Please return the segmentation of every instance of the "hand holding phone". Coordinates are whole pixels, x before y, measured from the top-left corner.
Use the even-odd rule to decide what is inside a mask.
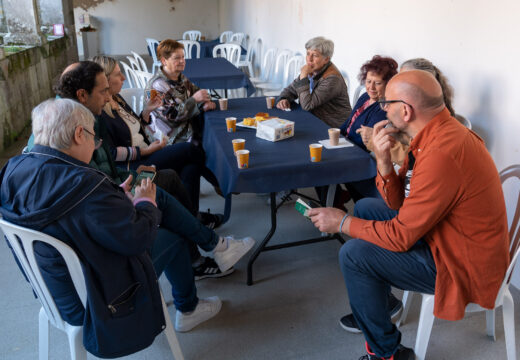
[[[137,186],[141,185],[142,181],[147,178],[149,178],[151,182],[152,181],[154,180],[156,173],[151,171],[141,171],[137,177],[131,189],[131,192],[134,196],[135,194],[135,190]]]

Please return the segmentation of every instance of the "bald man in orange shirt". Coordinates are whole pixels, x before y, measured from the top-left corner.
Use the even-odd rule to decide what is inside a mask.
[[[381,105],[387,113],[388,120],[374,125],[373,140],[378,170],[376,184],[387,206],[396,211],[397,216],[384,221],[368,220],[348,215],[335,208],[310,209],[309,214],[315,226],[322,231],[331,233],[342,232],[354,238],[342,247],[339,258],[354,316],[367,341],[367,360],[380,359],[405,360],[414,359],[413,350],[400,345],[401,333],[391,322],[388,307],[390,287],[435,294],[434,313],[436,317],[452,320],[462,319],[467,303],[476,303],[485,308],[493,308],[496,296],[509,263],[507,219],[505,205],[499,176],[493,161],[480,137],[453,118],[445,107],[440,86],[434,77],[427,72],[416,70],[397,74],[388,84]],[[390,156],[390,149],[394,141],[392,134],[400,130],[412,138],[409,156],[397,174],[394,170]],[[360,213],[357,209],[376,200],[370,199],[356,203],[356,213]],[[414,162],[411,179],[406,177],[410,161]],[[395,128],[383,128],[389,121]]]

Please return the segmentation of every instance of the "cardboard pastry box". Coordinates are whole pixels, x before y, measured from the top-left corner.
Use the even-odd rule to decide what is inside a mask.
[[[256,136],[263,139],[275,142],[281,140],[294,136],[294,122],[285,119],[273,118],[265,121],[257,122],[257,129]]]

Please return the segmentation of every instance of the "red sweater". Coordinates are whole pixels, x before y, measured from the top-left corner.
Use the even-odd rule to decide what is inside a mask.
[[[422,237],[430,246],[437,269],[434,315],[447,320],[463,319],[466,305],[471,302],[493,309],[496,297],[509,263],[509,243],[506,211],[500,179],[494,163],[481,138],[461,124],[444,109],[431,120],[417,135],[411,143],[410,149],[416,159],[410,184],[410,195],[404,199],[404,179],[408,163],[407,158],[398,174],[392,173],[385,177],[378,174],[375,181],[388,206],[399,210],[399,214],[391,221],[370,221],[353,218],[350,227],[351,236],[360,238],[392,251],[403,252],[411,248]]]

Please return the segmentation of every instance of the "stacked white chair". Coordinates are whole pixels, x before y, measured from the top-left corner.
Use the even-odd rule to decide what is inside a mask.
[[[259,77],[253,77],[249,79],[253,84],[264,83],[269,80],[269,76],[271,72],[274,65],[277,48],[269,48],[265,53],[261,64],[260,73]]]
[[[157,56],[156,49],[159,43],[159,41],[155,39],[150,38],[146,38],[147,46],[153,60],[152,69],[152,73],[155,74],[157,68],[158,70],[162,64],[161,63]]]
[[[239,45],[230,43],[221,44],[217,45],[213,48],[213,57],[224,57],[230,62],[237,67],[238,67],[240,60],[241,47]]]
[[[233,32],[231,31],[226,31],[222,32],[219,38],[220,42],[221,43],[225,43],[229,41],[230,41],[231,37],[233,34]]]
[[[242,57],[238,65],[239,67],[243,67],[248,69],[248,73],[250,77],[255,77],[255,60],[260,63],[262,52],[262,39],[259,37],[251,41],[248,46],[246,55]]]
[[[133,110],[136,114],[140,114],[144,107],[144,89],[140,88],[125,88],[120,91],[119,95],[121,95],[126,102],[131,106]]]
[[[136,69],[143,71],[148,72],[148,69],[145,61],[144,60],[140,55],[133,51],[131,51],[131,53],[136,60],[139,65],[139,69]]]
[[[187,59],[191,59],[192,57],[192,49],[195,45],[196,51],[196,58],[200,58],[200,54],[201,48],[200,44],[198,41],[190,40],[180,40],[179,42],[183,44],[184,46],[185,58]]]
[[[515,328],[514,311],[514,302],[511,294],[509,288],[513,270],[520,253],[520,203],[518,194],[520,194],[520,165],[513,165],[503,170],[500,174],[503,187],[507,180],[515,180],[516,184],[514,200],[517,204],[510,208],[515,210],[510,222],[509,232],[510,252],[510,263],[501,286],[497,294],[495,302],[495,307],[491,310],[485,309],[476,304],[470,303],[466,308],[466,312],[471,312],[486,311],[486,332],[489,337],[496,341],[495,330],[495,309],[502,306],[506,349],[508,360],[516,360]],[[417,360],[424,360],[434,320],[433,312],[435,299],[434,295],[426,294],[422,294],[422,300],[419,323],[415,345],[415,352]],[[403,297],[403,311],[397,326],[403,324],[406,319],[411,303],[413,292],[405,291]],[[512,185],[509,181],[507,185]]]
[[[355,105],[361,95],[366,92],[366,89],[364,84],[360,84],[356,89],[354,93],[352,105],[353,106]]]
[[[184,32],[182,37],[184,41],[185,40],[189,40],[200,41],[201,39],[201,32],[197,30],[191,30]]]
[[[276,61],[274,66],[274,70],[269,78],[268,82],[262,83],[255,85],[256,89],[263,94],[263,92],[268,91],[281,91],[283,83],[283,73],[285,70],[285,66],[292,54],[292,52],[286,49],[281,51],[277,54]]]
[[[125,76],[128,82],[130,88],[136,88],[138,84],[138,80],[136,75],[134,71],[129,65],[122,61],[119,61],[125,73]]]
[[[136,75],[138,80],[137,81],[138,85],[136,87],[143,89],[147,87],[146,86],[148,82],[153,76],[153,74],[145,71],[134,70],[134,72]]]
[[[238,33],[233,33],[230,38],[227,42],[235,43],[241,46],[242,46],[244,41],[245,41],[246,37],[245,33],[241,32],[236,32]]]
[[[272,91],[264,91],[264,96],[276,96],[280,94],[280,90],[284,89],[286,87],[299,76],[302,67],[305,63],[305,58],[300,54],[290,57],[285,66],[284,71],[281,87],[280,89]]]
[[[48,359],[49,351],[49,322],[58,329],[66,333],[68,338],[70,355],[72,360],[87,360],[87,352],[82,343],[83,333],[83,326],[73,326],[63,320],[37,265],[33,247],[35,242],[41,242],[51,245],[60,253],[65,262],[75,289],[81,302],[85,308],[87,301],[87,291],[81,263],[73,249],[66,244],[50,236],[43,233],[12,224],[0,218],[0,227],[15,254],[42,306],[39,313],[39,359]],[[164,332],[175,360],[184,360],[183,355],[178,341],[165,303],[161,293],[162,303],[166,326]]]

